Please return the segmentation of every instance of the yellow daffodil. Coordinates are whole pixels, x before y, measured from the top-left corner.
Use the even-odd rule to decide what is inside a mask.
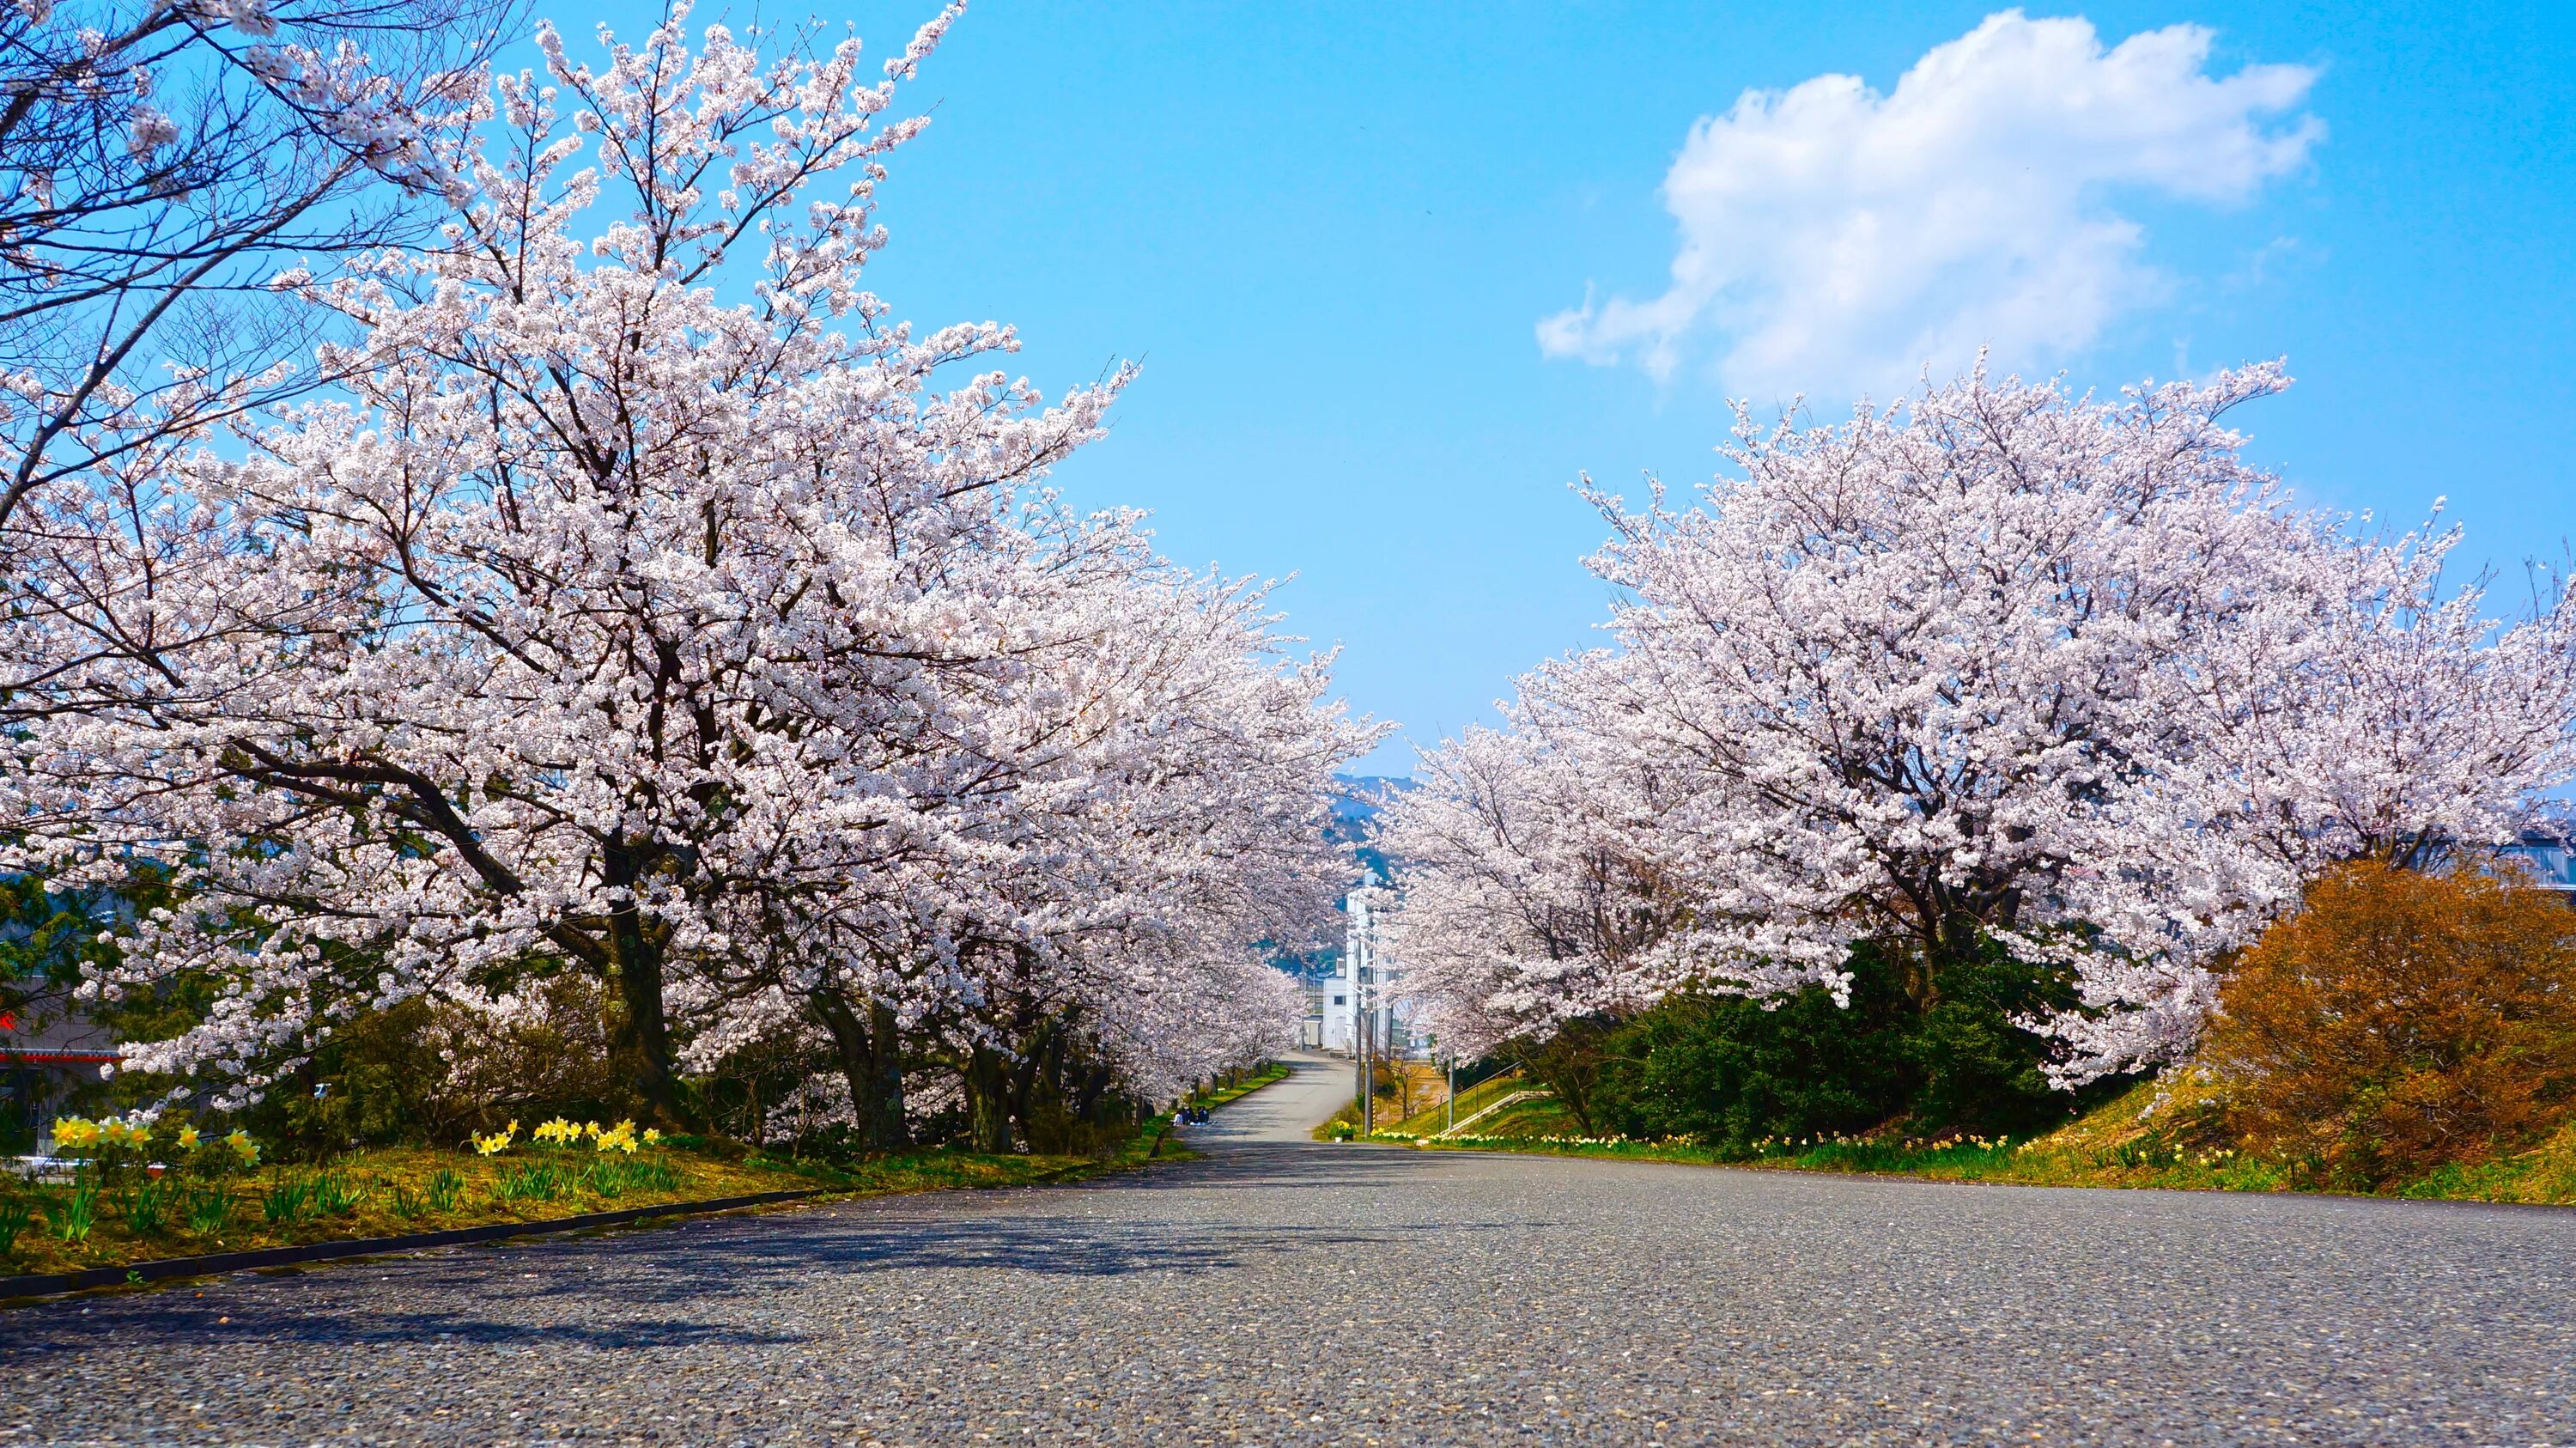
[[[193,1151],[200,1143],[200,1132],[193,1126],[181,1127],[176,1143],[182,1151]]]

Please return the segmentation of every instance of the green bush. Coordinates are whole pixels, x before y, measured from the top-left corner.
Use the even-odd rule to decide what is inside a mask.
[[[124,1199],[123,1209],[129,1231],[138,1236],[158,1235],[166,1226],[178,1184],[160,1179],[146,1179],[136,1184]]]
[[[551,1201],[570,1193],[577,1184],[577,1175],[552,1161],[524,1164],[504,1172],[494,1182],[495,1199],[505,1203],[531,1201]]]
[[[314,1181],[313,1201],[318,1211],[325,1215],[346,1215],[354,1212],[363,1200],[363,1190],[344,1170],[321,1173]]]
[[[1675,997],[1598,1037],[1599,1065],[1590,1086],[1590,1125],[1599,1132],[1643,1139],[1693,1138],[1726,1154],[1750,1155],[1759,1142],[1858,1134],[1893,1125],[1910,1135],[2026,1133],[2064,1119],[2084,1103],[2051,1087],[2042,1074],[2048,1043],[2012,1023],[2049,1003],[2061,986],[2047,973],[1999,954],[1944,971],[1936,1003],[1923,1010],[1906,994],[1902,973],[1878,953],[1863,947],[1850,958],[1848,1005],[1818,986],[1769,1004],[1733,996],[1692,994]]]

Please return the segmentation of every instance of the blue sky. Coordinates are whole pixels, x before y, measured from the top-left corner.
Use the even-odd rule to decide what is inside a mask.
[[[1352,701],[1425,743],[1485,717],[1517,671],[1593,639],[1605,595],[1579,564],[1605,530],[1567,488],[1582,471],[1627,490],[1649,469],[1680,485],[1710,474],[1731,388],[1764,400],[1801,388],[1831,411],[1906,350],[1994,332],[1995,364],[2105,388],[2286,354],[2299,386],[2241,415],[2255,454],[2313,503],[2415,521],[2438,495],[2468,531],[2467,556],[2513,571],[2576,536],[2576,487],[2566,443],[2576,396],[2576,6],[2116,4],[2027,14],[2089,20],[2103,49],[2180,24],[2210,29],[2204,56],[2174,34],[2106,60],[2066,51],[2064,28],[1989,28],[1987,5],[1254,5],[978,1],[907,93],[904,109],[936,107],[929,132],[896,156],[879,215],[894,237],[870,278],[899,314],[926,324],[998,318],[1022,329],[1026,373],[1050,391],[1140,360],[1111,435],[1059,475],[1076,502],[1150,507],[1167,553],[1235,573],[1297,576],[1280,597],[1299,633],[1344,647],[1338,676]],[[1837,73],[1867,88],[1778,113],[1692,136],[1749,90],[1779,92]],[[868,1],[825,12],[890,54],[931,7]],[[1798,239],[1862,212],[1890,223],[1837,274]],[[1731,267],[1706,297],[1672,291],[1677,246],[1690,225]],[[1901,148],[1954,122],[1971,138],[1861,181],[1844,150]],[[1619,298],[1665,318],[1641,331],[1603,311]],[[1857,280],[1876,290],[1850,307],[1811,304]],[[1400,740],[1365,768],[1401,774],[1412,756]],[[1668,210],[1667,174],[1703,199]],[[2017,54],[2005,42],[2038,34],[2061,44]],[[570,34],[596,14],[552,11]]]

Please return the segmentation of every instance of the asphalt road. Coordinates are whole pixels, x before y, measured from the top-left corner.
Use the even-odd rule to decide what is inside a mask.
[[[2576,1444],[2576,1212],[2323,1199],[1992,1188],[1303,1144],[1296,1128],[1327,1113],[1343,1084],[1321,1067],[1244,1100],[1195,1132],[1211,1159],[1086,1187],[886,1199],[610,1237],[480,1249],[0,1313],[0,1442],[335,1443],[1521,1443]]]

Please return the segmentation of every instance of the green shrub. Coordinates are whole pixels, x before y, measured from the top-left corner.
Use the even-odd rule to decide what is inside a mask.
[[[1727,995],[1689,994],[1674,997],[1598,1038],[1599,1065],[1589,1087],[1589,1125],[1595,1132],[1645,1139],[1693,1138],[1725,1154],[1748,1155],[1763,1141],[1845,1136],[1897,1125],[1910,1135],[2026,1133],[2069,1117],[2084,1101],[2053,1089],[2042,1074],[2048,1043],[2012,1023],[2054,1002],[2062,987],[2052,974],[1992,951],[1985,959],[1944,971],[1935,1003],[1923,1010],[1908,996],[1901,970],[1866,946],[1852,952],[1847,1005],[1819,986],[1767,1003]]]
[[[1923,1133],[2024,1134],[2054,1126],[2104,1094],[2100,1090],[2080,1097],[2055,1089],[2043,1074],[2050,1043],[2013,1024],[2075,1003],[2059,974],[1991,951],[1981,961],[1949,967],[1939,979],[1940,1001],[1902,1025],[1902,1049],[1909,1076],[1904,1106],[1910,1127]]]
[[[269,1223],[279,1225],[292,1224],[310,1214],[314,1196],[314,1182],[310,1177],[282,1172],[265,1191],[262,1198],[264,1216]]]
[[[504,1172],[494,1182],[495,1199],[509,1204],[527,1201],[552,1201],[566,1194],[577,1185],[576,1175],[553,1161],[526,1163]]]
[[[147,1179],[138,1183],[125,1197],[123,1207],[128,1230],[138,1236],[158,1235],[167,1224],[177,1184],[161,1179]]]
[[[319,1174],[314,1180],[312,1201],[317,1211],[324,1215],[346,1215],[355,1211],[364,1199],[363,1189],[344,1171],[332,1171]]]

